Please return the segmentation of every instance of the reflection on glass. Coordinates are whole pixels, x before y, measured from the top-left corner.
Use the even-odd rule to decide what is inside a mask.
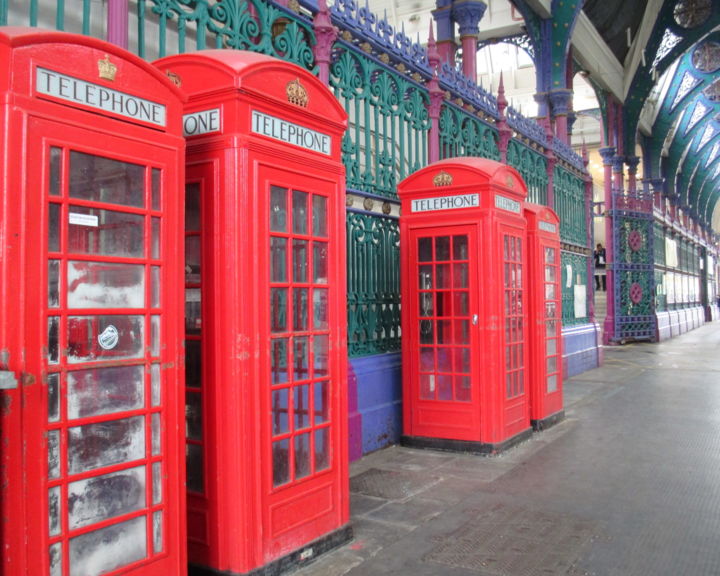
[[[75,419],[108,414],[138,409],[144,407],[144,370],[142,365],[98,368],[94,369],[69,371],[67,375],[67,410],[69,419]]]
[[[161,170],[157,168],[153,168],[151,175],[151,206],[153,210],[160,210],[161,204]]]
[[[272,433],[274,436],[287,433],[289,430],[289,391],[287,388],[277,389],[272,391],[272,405],[271,409],[272,425]]]
[[[329,383],[325,381],[314,382],[314,424],[317,425],[329,421],[329,400],[328,396],[329,392]]]
[[[548,374],[553,373],[557,371],[557,357],[549,357],[546,359],[547,365],[547,372]]]
[[[70,183],[69,187],[70,197],[134,207],[144,207],[145,175],[145,167],[143,166],[87,154],[75,151],[70,151]]]
[[[437,371],[442,372],[452,372],[452,354],[451,356],[452,349],[445,347],[438,347],[436,359],[437,359]]]
[[[144,219],[142,215],[78,206],[70,206],[68,233],[68,249],[71,253],[84,254],[92,254],[125,257],[144,257]]]
[[[470,377],[466,376],[455,376],[454,380],[455,384],[455,400],[460,401],[471,401],[471,381]]]
[[[146,516],[141,516],[124,522],[89,532],[69,540],[70,574],[97,575],[112,571],[122,566],[139,561],[147,556]]]
[[[324,242],[317,242],[313,242],[313,282],[320,284],[326,284],[328,280],[328,244]]]
[[[546,355],[549,356],[555,355],[557,352],[557,342],[554,338],[552,339],[547,339],[546,342]]]
[[[309,391],[309,385],[302,385],[294,388],[293,393],[294,426],[295,430],[306,428],[311,425],[310,418]]]
[[[464,291],[455,291],[454,294],[454,316],[465,316],[469,314],[469,293]]]
[[[438,320],[436,324],[437,330],[437,344],[452,344],[454,340],[452,332],[452,322],[449,320]]]
[[[203,425],[202,408],[202,397],[200,393],[190,391],[186,391],[185,415],[186,429],[186,437],[195,440],[201,440],[203,435],[202,432]]]
[[[439,400],[453,400],[453,379],[452,375],[444,374],[439,374],[437,377],[437,396]]]
[[[556,298],[555,291],[555,284],[546,284],[545,287],[545,299],[548,300],[552,300]]]
[[[433,289],[432,265],[423,265],[419,267],[419,272],[418,287],[422,290]]]
[[[315,288],[313,291],[313,328],[319,330],[323,330],[328,328],[328,290],[326,289]]]
[[[48,375],[47,380],[48,412],[48,422],[55,422],[59,420],[60,416],[60,398],[59,375],[60,374],[54,373]]]
[[[285,288],[271,288],[270,316],[272,332],[283,332],[287,330],[287,296],[288,290]]]
[[[289,438],[273,442],[272,447],[273,469],[273,486],[279,486],[288,483],[290,479],[289,460]]]
[[[421,293],[419,296],[419,316],[424,317],[432,316],[434,311],[433,304],[433,293]]]
[[[469,255],[468,246],[468,239],[467,235],[460,235],[456,236],[453,236],[453,260],[467,260]]]
[[[304,331],[308,329],[308,288],[293,288],[293,330],[298,331]]]
[[[327,237],[327,199],[323,196],[315,195],[314,193],[313,198],[312,216],[313,222],[313,235],[319,237]]]
[[[49,204],[48,225],[48,252],[56,252],[60,251],[60,221],[61,207],[59,204],[51,203]]]
[[[61,171],[62,149],[57,147],[50,147],[50,178],[48,190],[51,196],[57,196],[61,194],[60,184],[61,182]]]
[[[287,282],[287,238],[271,237],[270,242],[270,282]]]
[[[61,529],[61,490],[59,486],[48,489],[48,509],[49,535],[54,536],[59,534]]]
[[[185,293],[185,330],[186,334],[200,334],[202,326],[202,319],[201,288],[186,288]]]
[[[186,446],[186,484],[188,490],[199,493],[203,493],[204,489],[204,474],[203,453],[202,446],[195,444],[188,443]]]
[[[287,232],[287,189],[272,185],[270,195],[270,231]]]
[[[453,265],[453,284],[454,288],[467,288],[469,285],[469,269],[467,263],[458,263]]]
[[[456,348],[454,351],[454,372],[461,373],[470,374],[470,350],[467,348]]]
[[[318,472],[329,468],[330,464],[329,433],[329,428],[322,428],[314,431],[315,439],[315,471]]]
[[[308,214],[308,193],[297,190],[293,190],[292,197],[293,227],[293,232],[297,234],[306,234],[308,230],[308,224],[307,220]]]
[[[545,281],[548,282],[555,282],[556,280],[556,267],[554,266],[545,266]]]
[[[557,374],[553,374],[547,377],[547,392],[549,393],[557,391]]]
[[[450,266],[447,264],[437,264],[436,267],[436,288],[451,288],[450,279]]]
[[[71,308],[143,308],[145,304],[145,266],[134,264],[116,264],[101,262],[77,261],[69,261],[67,265],[67,305]]]
[[[428,262],[432,261],[432,238],[424,237],[426,238],[418,238],[418,262]]]
[[[433,320],[421,320],[419,328],[420,334],[420,344],[434,344],[434,339]]]
[[[288,351],[288,338],[271,339],[271,354],[270,358],[271,364],[271,380],[272,384],[280,384],[288,381],[288,361],[287,357]]]
[[[296,337],[294,341],[293,359],[294,361],[294,380],[296,381],[309,378],[309,360],[308,337]]]
[[[545,261],[547,264],[551,264],[555,263],[555,248],[545,247],[544,251],[545,253]]]
[[[445,261],[450,260],[450,236],[442,236],[435,239],[435,261]]]
[[[556,335],[557,325],[555,320],[550,320],[546,321],[546,335],[550,337],[555,337]]]
[[[51,430],[47,432],[48,455],[48,478],[58,478],[60,475],[60,436],[58,430]]]
[[[435,366],[434,353],[434,348],[430,347],[420,347],[420,371],[426,372],[433,371]]]
[[[329,374],[329,335],[317,335],[313,337],[314,345],[313,349],[314,363],[314,377],[318,378],[330,375]]]
[[[294,441],[295,455],[294,453],[295,465],[295,478],[296,480],[310,475],[311,471],[310,433],[295,436]]]
[[[68,467],[70,475],[97,468],[139,459],[145,457],[145,428],[143,415],[130,418],[97,423],[68,428]]]

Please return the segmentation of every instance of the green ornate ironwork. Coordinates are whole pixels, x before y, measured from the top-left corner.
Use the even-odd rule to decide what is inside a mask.
[[[154,29],[152,33],[158,37],[158,57],[208,48],[227,48],[247,50],[272,56],[295,63],[309,70],[314,70],[314,58],[312,48],[316,41],[311,23],[290,11],[261,0],[137,0],[138,36],[137,53],[144,58],[149,58],[146,42],[148,28]]]
[[[587,228],[586,215],[589,208],[586,204],[585,191],[585,184],[580,177],[560,166],[555,166],[554,173],[554,187],[555,209],[559,216],[561,241],[583,247],[587,246]]]
[[[471,156],[487,158],[499,161],[500,155],[497,130],[485,122],[452,104],[446,103],[442,109],[439,120],[440,144],[440,159],[455,157],[467,157]]]
[[[347,268],[348,344],[349,356],[354,357],[400,350],[400,306],[399,225],[396,219],[362,213],[348,212],[346,217],[347,235]]]
[[[583,253],[562,250],[561,255],[562,289],[562,320],[563,326],[581,324],[589,322],[588,310],[586,308],[584,315],[576,316],[576,310],[575,306],[576,298],[576,292],[583,289],[577,287],[584,286],[586,291],[588,284],[588,256]]]
[[[89,35],[93,32],[101,32],[105,19],[105,6],[93,0],[82,0],[82,11],[78,10],[76,3],[69,3],[64,0],[56,0],[53,8],[46,2],[38,0],[28,0],[24,2],[14,2],[10,12],[11,4],[8,0],[0,0],[0,26],[6,25],[40,27]]]
[[[349,127],[342,142],[342,153],[347,175],[347,187],[391,198],[397,198],[396,187],[398,182],[427,164],[427,142],[430,125],[427,109],[429,98],[427,90],[399,73],[367,56],[350,45],[340,42],[336,46],[331,71],[330,86],[349,115]]]
[[[523,178],[528,188],[528,201],[542,205],[547,205],[547,190],[548,186],[547,159],[545,155],[515,140],[511,140],[508,144],[507,157],[507,163],[519,171]]]

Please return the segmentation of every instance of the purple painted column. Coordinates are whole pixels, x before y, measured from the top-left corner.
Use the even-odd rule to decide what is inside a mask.
[[[107,41],[128,50],[129,42],[129,0],[108,0],[107,13]]]
[[[318,11],[314,17],[313,24],[317,42],[313,49],[316,64],[318,67],[318,77],[324,84],[329,85],[329,70],[331,59],[333,45],[338,35],[338,29],[332,25],[329,9],[326,0],[318,0]]]
[[[612,262],[614,261],[613,246],[613,237],[614,215],[612,195],[613,194],[612,177],[612,172],[613,160],[615,157],[615,147],[606,147],[598,149],[603,160],[604,174],[604,192],[606,211],[605,219],[606,253],[606,277],[607,311],[605,320],[603,326],[603,343],[607,345],[611,342],[614,337],[614,322],[615,306],[613,294],[614,294],[614,281],[612,267]]]
[[[572,107],[572,91],[567,89],[558,89],[550,92],[549,97],[555,128],[555,134],[557,138],[566,144],[569,144],[568,115]]]
[[[452,15],[454,20],[458,23],[462,46],[462,58],[463,74],[475,83],[477,82],[477,48],[479,28],[479,23],[483,16],[487,7],[485,3],[478,0],[455,0],[452,7]]]
[[[452,0],[436,0],[436,10],[431,11],[437,26],[437,49],[442,62],[447,64],[454,68],[454,61],[456,48],[454,30],[454,23],[452,19]]]
[[[499,115],[499,119],[496,125],[499,135],[499,149],[501,157],[501,162],[507,164],[507,153],[509,142],[512,136],[512,129],[509,127],[505,113],[508,103],[505,95],[503,75],[501,71],[499,83],[497,102]]]
[[[636,156],[630,156],[625,158],[625,162],[628,168],[628,190],[627,190],[629,194],[637,194],[637,170],[640,160],[640,158]]]
[[[440,144],[439,119],[443,103],[445,96],[444,91],[440,88],[438,78],[438,69],[441,59],[433,34],[433,26],[431,22],[430,26],[427,53],[430,67],[433,72],[433,76],[427,85],[429,91],[430,101],[428,108],[428,113],[431,121],[428,146],[429,163],[437,162],[440,158]]]

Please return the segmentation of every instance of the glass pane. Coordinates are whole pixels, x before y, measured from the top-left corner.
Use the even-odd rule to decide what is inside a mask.
[[[452,363],[451,348],[443,347],[437,347],[437,371],[442,372],[453,372]]]
[[[313,282],[320,284],[326,284],[328,280],[328,244],[324,242],[313,242]]]
[[[92,254],[125,257],[144,257],[144,217],[140,215],[79,206],[70,206],[68,233],[69,252],[80,254]]]
[[[547,247],[544,249],[545,255],[545,261],[547,264],[551,264],[555,263],[555,250],[556,249]]]
[[[557,326],[555,320],[548,320],[550,321],[546,321],[546,335],[550,337],[555,337],[557,336],[556,332],[557,328],[555,327]]]
[[[70,569],[70,574],[99,575],[108,572],[125,565],[141,560],[147,556],[146,517],[143,516],[93,531],[71,539],[69,543]]]
[[[67,375],[68,390],[67,395],[67,407],[69,420],[138,409],[144,407],[144,366],[120,366],[112,367],[71,371]]]
[[[313,211],[312,215],[313,223],[313,235],[319,237],[327,237],[327,199],[323,196],[313,195]]]
[[[451,288],[450,280],[450,266],[447,264],[437,264],[436,267],[436,288]]]
[[[546,354],[547,356],[551,356],[556,355],[557,351],[557,341],[554,339],[547,339],[546,342]]]
[[[329,400],[328,396],[329,392],[329,383],[326,381],[314,382],[314,424],[317,425],[329,421]]]
[[[153,413],[151,416],[151,445],[152,455],[158,455],[161,453],[162,445],[162,434],[161,417],[159,413]]]
[[[467,263],[453,264],[453,286],[456,288],[467,288],[469,285],[469,269]]]
[[[186,340],[185,344],[186,350],[186,387],[202,388],[202,364],[201,341],[197,340]]]
[[[272,406],[271,410],[272,416],[272,433],[274,436],[287,433],[289,430],[289,391],[287,388],[272,390]]]
[[[546,318],[556,318],[556,303],[554,302],[546,302],[545,307],[545,314]]]
[[[154,265],[151,269],[151,307],[156,308],[160,307],[161,302],[160,293],[161,295],[161,290],[160,267]]]
[[[465,235],[460,235],[456,236],[453,236],[453,260],[467,260],[469,256],[468,245],[468,237]]]
[[[151,206],[153,210],[160,210],[161,204],[161,170],[157,168],[153,168],[151,175]]]
[[[69,484],[68,491],[68,507],[69,529],[75,529],[92,524],[141,509],[146,506],[145,496],[146,474],[144,465],[134,468],[90,478]]]
[[[59,420],[60,416],[60,397],[59,378],[59,374],[48,374],[47,381],[48,413],[48,422],[55,422]]]
[[[420,320],[420,344],[434,344],[434,339],[433,320]]]
[[[557,357],[549,357],[546,359],[547,365],[547,373],[549,374],[553,373],[557,371]]]
[[[59,345],[59,318],[55,317],[48,317],[48,361],[50,364],[54,364],[58,363]]]
[[[201,293],[201,288],[187,288],[185,291],[185,330],[186,334],[200,334],[202,326],[202,316]]]
[[[316,288],[313,291],[313,316],[314,320],[313,324],[313,328],[317,330],[323,330],[328,328],[328,290]]]
[[[163,511],[157,511],[153,513],[153,552],[157,554],[163,551]]]
[[[271,332],[283,332],[287,331],[287,296],[288,290],[285,288],[271,288],[271,304],[270,308],[271,328]]]
[[[285,439],[273,442],[272,446],[273,468],[273,486],[279,486],[285,484],[290,481],[289,458],[289,439]]]
[[[329,375],[329,335],[316,335],[314,338],[314,346],[313,350],[314,360],[314,377],[317,378],[324,377]]]
[[[272,231],[287,232],[287,189],[275,186],[272,186],[270,196],[270,230]]]
[[[145,166],[132,164],[98,156],[70,151],[70,197],[136,207],[144,207],[145,173]]]
[[[62,576],[62,542],[57,542],[59,543],[54,544],[49,547],[49,566],[50,576]]]
[[[308,288],[295,288],[293,291],[293,330],[298,331],[304,331],[308,329]]]
[[[314,432],[315,438],[315,471],[317,472],[329,468],[330,464],[329,433],[329,428],[322,428]]]
[[[437,376],[438,390],[438,400],[453,400],[453,375],[441,374]]]
[[[434,348],[430,347],[420,347],[420,371],[426,372],[433,371],[435,367],[434,352]]]
[[[451,327],[452,325],[451,320],[439,320],[436,322],[437,330],[437,344],[452,344],[454,341]]]
[[[67,305],[71,308],[143,308],[145,304],[145,269],[144,265],[122,264],[112,264],[103,262],[69,261],[67,267]]]
[[[311,425],[310,415],[309,394],[309,385],[296,386],[293,391],[294,427],[295,430],[306,428]]]
[[[436,311],[435,315],[441,317],[445,317],[452,316],[451,306],[452,292],[448,291],[443,292],[436,292]]]
[[[295,450],[294,458],[295,462],[295,478],[296,480],[310,475],[311,469],[310,436],[309,432],[306,434],[300,434],[294,438]]]
[[[468,320],[462,320],[460,321],[455,321],[455,335],[454,342],[457,344],[470,344],[470,325]]]
[[[308,194],[305,192],[293,190],[292,206],[293,214],[293,232],[299,234],[306,234],[308,230],[307,224],[308,210]]]
[[[423,265],[419,267],[419,272],[418,287],[423,290],[433,289],[432,269],[432,265]]]
[[[158,357],[160,352],[161,332],[161,317],[157,315],[153,315],[151,318],[150,348],[150,355],[154,357]]]
[[[289,380],[288,368],[288,341],[287,337],[282,339],[275,339],[271,340],[271,380],[272,384],[278,384],[286,382]]]
[[[204,488],[204,480],[203,455],[202,446],[194,444],[186,444],[186,468],[187,486],[188,490],[203,494]]]
[[[556,278],[556,267],[554,266],[545,266],[545,281],[548,282],[555,282]]]
[[[287,269],[287,238],[270,237],[270,282],[288,282]]]
[[[548,300],[553,300],[556,298],[555,289],[555,284],[546,284],[545,287],[545,299]]]
[[[50,147],[50,170],[49,193],[52,196],[57,196],[61,194],[60,184],[61,182],[61,171],[62,149],[57,147]]]
[[[450,236],[443,236],[435,238],[435,261],[446,261],[450,259]]]
[[[200,237],[195,235],[185,237],[185,283],[196,284],[201,282],[201,250]]]
[[[144,317],[127,315],[101,316],[68,317],[68,359],[70,363],[86,362],[96,360],[139,358],[143,357],[144,339]]]
[[[467,348],[459,348],[454,350],[454,354],[455,358],[454,363],[454,372],[459,373],[470,374],[470,350]]]
[[[54,536],[59,534],[61,529],[61,490],[59,486],[48,489],[48,509],[49,535]]]
[[[454,292],[454,316],[465,316],[469,314],[469,292],[461,292],[457,291],[459,292]]]
[[[434,399],[435,385],[435,376],[431,374],[420,374],[420,395],[421,399]]]
[[[60,221],[61,207],[59,204],[51,203],[49,205],[49,212],[48,219],[49,217],[48,240],[48,251],[52,252],[56,252],[60,251]]]
[[[308,256],[309,242],[302,240],[293,239],[293,252],[292,256],[293,262],[293,282],[308,282]]]
[[[426,293],[421,293],[419,296],[419,316],[424,317],[432,316],[434,312],[433,299],[433,293],[430,292]]]
[[[153,505],[161,504],[162,500],[163,481],[162,474],[162,462],[156,462],[152,464],[152,499]]]
[[[549,393],[557,391],[557,374],[553,374],[547,377],[547,392]]]
[[[428,262],[432,261],[432,238],[424,237],[426,238],[418,238],[418,262]]]
[[[309,378],[309,362],[308,337],[296,337],[294,343],[294,349],[293,353],[294,363],[294,380],[296,381]]]
[[[68,429],[68,457],[69,473],[74,474],[104,466],[136,460],[145,457],[145,428],[143,415],[129,418],[85,425]]]
[[[466,376],[456,376],[454,380],[455,384],[455,400],[460,401],[471,401],[471,381],[470,377]]]
[[[48,478],[52,479],[60,477],[60,436],[58,430],[49,430],[47,434],[48,464]]]
[[[154,217],[151,220],[151,258],[156,259],[160,258],[161,229],[161,223],[160,218]]]
[[[203,435],[202,432],[203,425],[202,410],[202,397],[200,393],[187,391],[186,394],[185,417],[186,425],[186,437],[190,439],[201,440]]]

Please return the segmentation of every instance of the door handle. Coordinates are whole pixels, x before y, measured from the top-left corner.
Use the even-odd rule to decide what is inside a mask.
[[[478,324],[478,320],[479,318],[478,314],[474,314],[472,317],[472,325],[475,326]]]

